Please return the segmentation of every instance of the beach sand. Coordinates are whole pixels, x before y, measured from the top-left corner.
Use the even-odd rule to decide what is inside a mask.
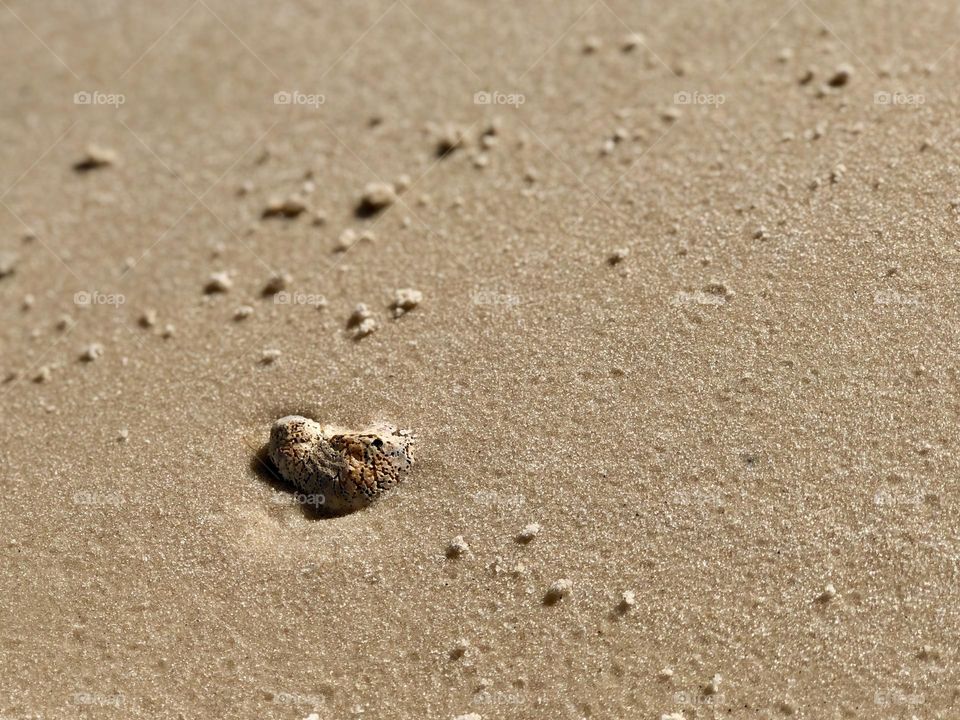
[[[6,1],[1,9],[0,364],[2,495],[0,510],[0,717],[4,718],[653,718],[960,718],[958,512],[960,373],[957,10],[951,3],[704,2],[371,0],[362,2],[185,0],[89,3]],[[261,461],[272,421],[290,413],[352,428],[385,421],[416,432],[416,466],[395,491],[359,513],[323,518]],[[396,319],[389,308],[399,288],[422,292],[418,305]],[[347,324],[360,302],[372,317],[368,335]]]

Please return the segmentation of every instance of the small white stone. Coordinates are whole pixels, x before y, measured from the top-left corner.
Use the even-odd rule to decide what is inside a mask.
[[[629,52],[644,44],[645,43],[645,39],[643,35],[639,33],[630,33],[623,39],[621,47],[624,52]]]
[[[280,358],[282,353],[279,349],[272,348],[268,348],[263,350],[261,357],[261,362],[266,365],[275,363]]]
[[[233,282],[229,275],[226,271],[213,272],[209,277],[205,289],[207,293],[224,293],[229,291],[233,287]]]
[[[396,201],[397,197],[395,189],[391,184],[382,182],[371,182],[365,186],[361,200],[360,208],[361,212],[372,213],[380,210],[392,204]]]
[[[342,231],[337,240],[334,249],[335,252],[345,252],[358,241],[358,234],[351,228],[347,228]]]
[[[151,328],[155,326],[157,321],[157,311],[153,309],[146,309],[140,316],[138,321],[141,326],[145,328]]]
[[[15,254],[8,252],[2,252],[0,255],[0,279],[14,273],[17,265],[18,259]]]
[[[263,212],[263,217],[270,217],[281,216],[289,218],[295,218],[307,209],[305,198],[295,194],[284,198],[277,197],[271,198]]]
[[[541,525],[538,523],[530,523],[523,528],[518,534],[516,538],[517,542],[524,544],[531,542],[541,531]]]
[[[461,536],[457,536],[448,543],[446,551],[446,556],[449,558],[458,558],[463,557],[469,554],[470,549],[464,538]]]
[[[376,330],[378,326],[376,320],[373,318],[366,318],[359,323],[354,334],[356,339],[361,339],[370,335]]]
[[[247,305],[242,305],[235,309],[234,313],[234,319],[239,321],[244,319],[248,317],[253,314],[254,310],[252,306]]]
[[[104,349],[102,345],[98,343],[90,343],[84,350],[80,358],[86,362],[91,362],[97,360],[103,355]]]
[[[102,167],[113,165],[118,162],[118,156],[113,150],[93,144],[87,146],[84,157],[73,166],[77,171],[87,171]]]
[[[718,674],[715,674],[712,679],[710,683],[704,688],[704,694],[710,696],[715,695],[719,693],[719,688],[722,681],[722,677]]]
[[[350,325],[359,325],[362,321],[372,317],[372,314],[368,307],[365,303],[358,303],[355,307],[353,312],[350,317],[348,323]]]
[[[822,593],[816,598],[821,602],[828,602],[836,598],[838,594],[836,589],[833,584],[827,584],[824,589]]]
[[[573,586],[571,581],[567,579],[560,579],[550,585],[545,596],[545,601],[549,604],[553,604],[570,595]]]
[[[397,289],[394,294],[394,298],[390,306],[393,313],[394,317],[398,318],[416,307],[422,302],[423,296],[420,291],[410,288],[404,288],[402,289]]]
[[[286,289],[293,281],[292,275],[286,272],[278,272],[271,276],[264,287],[263,292],[264,295],[274,295]]]
[[[617,265],[624,261],[629,255],[629,248],[618,248],[612,251],[608,257],[608,263],[611,265]]]

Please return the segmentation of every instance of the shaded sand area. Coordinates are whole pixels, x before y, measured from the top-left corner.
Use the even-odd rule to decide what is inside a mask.
[[[957,7],[949,2],[645,3],[583,0],[467,3],[451,0],[74,2],[6,0],[0,8],[0,309],[0,490],[0,718],[653,718],[960,718],[958,563],[960,373]],[[352,428],[385,421],[416,432],[416,465],[400,486],[367,510],[327,520],[257,459],[273,420],[292,413]]]

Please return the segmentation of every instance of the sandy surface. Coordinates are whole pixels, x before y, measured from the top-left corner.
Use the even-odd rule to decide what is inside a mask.
[[[3,403],[0,526],[0,718],[451,718],[472,713],[488,718],[958,718],[960,345],[956,5],[941,2],[705,2],[369,0],[86,2],[7,0],[1,6],[0,250],[14,270],[0,280],[0,397]],[[310,514],[255,459],[274,419],[293,412],[345,426],[383,420],[416,430],[418,463],[400,488],[368,510],[330,520]],[[353,214],[367,183],[406,176],[410,186],[388,209],[365,220]],[[272,198],[300,193],[308,180],[307,210],[295,218],[261,218]],[[396,321],[387,309],[396,288],[421,290],[423,303]],[[380,326],[358,341],[345,323],[362,301]],[[448,122],[467,130],[468,141],[443,159],[435,151]],[[93,142],[117,161],[83,173],[73,169]],[[290,272],[289,295],[261,295],[272,274]],[[553,605],[543,602],[550,585],[566,578],[571,592]],[[342,231],[376,235],[335,253]],[[233,282],[224,294],[203,290],[217,271]],[[530,522],[542,527],[527,545],[514,538]],[[445,550],[460,535],[470,549],[454,559]],[[292,105],[275,104],[276,92],[299,93]],[[630,53],[622,49],[630,31],[644,34]]]

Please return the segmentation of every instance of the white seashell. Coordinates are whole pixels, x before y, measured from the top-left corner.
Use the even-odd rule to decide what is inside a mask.
[[[367,506],[398,484],[414,462],[412,446],[414,439],[410,431],[400,430],[389,424],[378,424],[359,430],[321,424],[302,416],[285,416],[272,425],[268,449],[269,457],[284,479],[306,495],[323,495],[323,508],[332,513],[352,512]]]

